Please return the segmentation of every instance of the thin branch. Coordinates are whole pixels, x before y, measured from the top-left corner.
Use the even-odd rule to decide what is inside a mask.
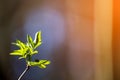
[[[27,65],[25,70],[23,72],[19,77],[18,80],[21,80],[22,78],[29,69],[31,67]]]

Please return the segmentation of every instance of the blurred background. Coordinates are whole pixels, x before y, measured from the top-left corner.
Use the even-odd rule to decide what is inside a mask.
[[[47,59],[51,61],[51,64],[45,69],[40,69],[36,67],[30,69],[27,73],[22,80],[120,80],[120,51],[120,24],[120,0],[0,0],[0,80],[16,80],[23,71],[25,69],[25,65],[24,60],[18,60],[18,57],[12,56],[8,54],[16,48],[11,43],[18,39],[26,43],[26,35],[29,34],[34,38],[35,32],[42,30],[42,40],[43,44],[38,48],[40,54],[35,55],[34,58],[41,59]]]

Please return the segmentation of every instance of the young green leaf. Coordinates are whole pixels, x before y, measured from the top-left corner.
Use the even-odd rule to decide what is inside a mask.
[[[20,40],[16,40],[16,43],[11,43],[17,46],[22,49],[26,48],[26,44],[25,44],[21,41]]]
[[[36,50],[32,52],[31,55],[37,54],[39,52]]]
[[[27,35],[27,38],[28,46],[34,48],[34,43],[32,37],[29,35]]]
[[[48,60],[40,60],[39,63],[40,65],[37,67],[42,68],[46,68],[46,66],[50,64],[50,61]]]
[[[11,53],[9,54],[11,55],[22,56],[23,55],[21,50],[15,50]]]
[[[40,31],[36,33],[34,41],[34,48],[36,48],[42,44],[41,37],[41,32]]]
[[[16,40],[16,43],[12,43],[15,45],[19,47],[21,49],[15,50],[14,51],[10,53],[10,55],[19,56],[24,57],[22,58],[26,58],[26,54],[28,50],[28,48],[25,43],[21,42],[20,40]]]
[[[26,57],[20,57],[17,59],[22,59]]]
[[[40,60],[36,62],[30,62],[31,66],[38,66],[38,67],[43,69],[47,67],[46,66],[50,64],[50,61],[48,60]]]
[[[24,49],[14,50],[14,51],[10,53],[10,55],[19,56],[24,57],[22,58],[26,58],[27,53],[26,55],[28,49],[26,48]]]

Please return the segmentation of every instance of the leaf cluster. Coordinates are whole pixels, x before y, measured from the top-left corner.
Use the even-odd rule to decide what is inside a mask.
[[[14,51],[10,53],[10,55],[19,56],[19,59],[25,59],[26,60],[26,64],[29,66],[38,66],[40,68],[46,68],[47,65],[51,63],[50,62],[49,60],[42,60],[32,61],[32,56],[36,54],[38,54],[38,50],[35,49],[40,46],[42,44],[41,31],[40,31],[36,33],[35,36],[34,41],[30,35],[27,35],[27,42],[25,43],[19,40],[15,40],[17,41],[15,43],[11,43],[14,45],[20,48],[16,50],[14,50]]]

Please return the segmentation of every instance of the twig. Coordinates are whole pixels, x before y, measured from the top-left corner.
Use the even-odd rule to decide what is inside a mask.
[[[29,69],[31,67],[27,65],[25,69],[21,75],[19,76],[18,80],[21,80],[22,78]]]

